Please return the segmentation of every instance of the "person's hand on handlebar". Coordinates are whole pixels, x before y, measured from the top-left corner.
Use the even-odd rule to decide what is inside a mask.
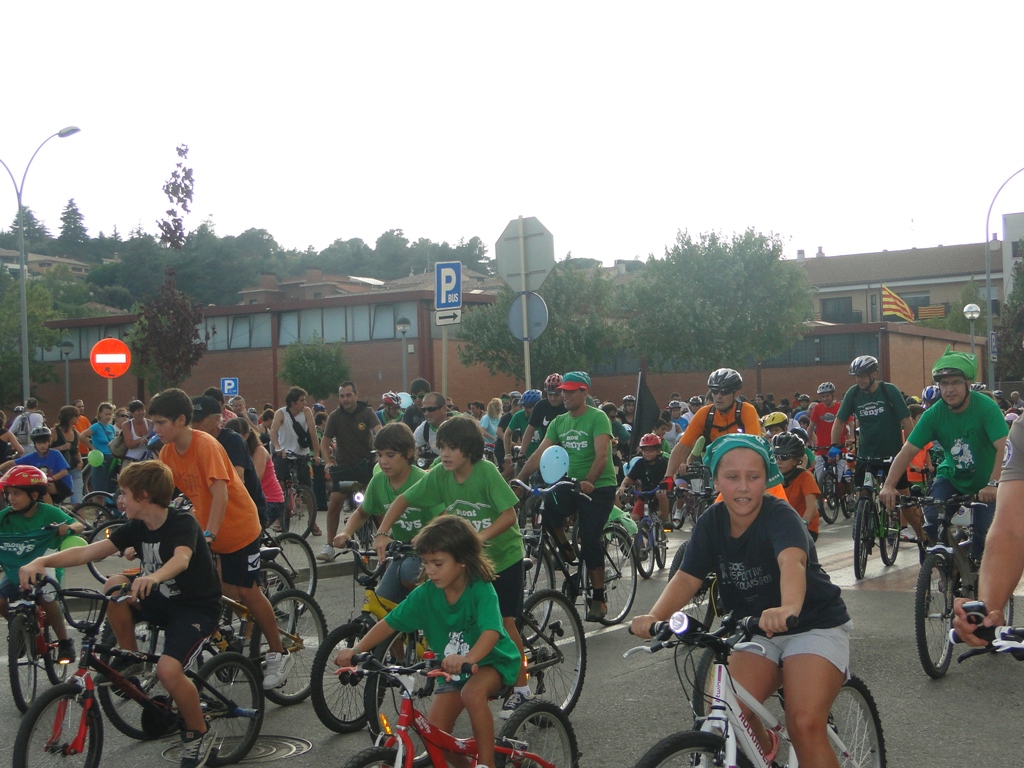
[[[888,509],[893,508],[898,501],[899,495],[895,487],[885,484],[881,489],[879,493],[879,501]]]
[[[652,636],[650,631],[652,626],[658,621],[653,615],[648,614],[636,616],[632,620],[630,626],[630,631],[634,636],[644,639],[650,639]]]
[[[977,636],[976,631],[982,627],[994,627],[1003,626],[1006,622],[1002,609],[989,611],[981,624],[974,624],[968,621],[967,614],[962,605],[970,600],[963,598],[957,598],[954,602],[954,615],[952,625],[963,642],[974,647],[983,647],[987,645],[987,641]]]
[[[387,548],[394,540],[389,534],[382,534],[378,533],[373,540],[373,548],[377,555],[378,560],[382,561],[386,558],[387,554],[386,552]]]
[[[788,621],[789,617],[796,617],[798,614],[788,607],[782,606],[781,607],[766,609],[761,615],[759,622],[760,629],[764,632],[766,637],[771,638],[774,634],[787,632],[789,630]]]
[[[337,667],[348,667],[352,666],[352,658],[360,652],[356,647],[343,647],[337,654],[334,659],[334,662]]]
[[[333,540],[332,545],[336,548],[340,549],[345,548],[350,538],[349,534],[343,531],[340,531]]]
[[[19,584],[22,589],[33,589],[40,578],[46,575],[46,567],[40,563],[42,558],[36,558],[19,569]]]

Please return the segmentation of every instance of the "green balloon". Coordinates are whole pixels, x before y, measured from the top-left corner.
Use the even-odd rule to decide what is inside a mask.
[[[104,461],[104,457],[102,452],[96,449],[93,449],[88,453],[87,458],[89,464],[94,467],[97,467],[102,465]]]

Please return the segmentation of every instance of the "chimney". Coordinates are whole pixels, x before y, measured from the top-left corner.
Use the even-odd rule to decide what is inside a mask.
[[[822,246],[819,246],[818,250],[816,254],[816,258],[824,258],[825,255]]]
[[[803,249],[798,249],[797,252],[797,261],[800,262],[804,262],[805,260],[805,250]]]
[[[625,260],[620,259],[616,259],[614,263],[615,269],[617,275],[622,276],[626,274],[626,264]]]
[[[260,275],[260,287],[265,290],[276,290],[277,286],[277,279],[275,274],[269,274],[265,273]]]

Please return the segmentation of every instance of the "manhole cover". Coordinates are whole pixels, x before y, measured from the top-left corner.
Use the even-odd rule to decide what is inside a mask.
[[[281,736],[260,736],[246,757],[241,763],[246,764],[265,763],[285,759],[306,753],[311,749],[312,743],[306,740]],[[162,752],[162,757],[169,762],[176,764],[180,762],[180,739]],[[225,738],[224,742],[230,744],[238,741],[231,738]]]

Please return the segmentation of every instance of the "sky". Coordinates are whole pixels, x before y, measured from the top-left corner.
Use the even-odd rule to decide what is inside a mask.
[[[168,205],[160,189],[177,161],[175,146],[187,143],[197,185],[189,230],[208,218],[221,237],[264,228],[285,248],[321,250],[337,239],[361,238],[371,243],[388,228],[439,242],[481,237],[490,252],[508,222],[520,215],[537,217],[553,234],[556,255],[595,258],[604,262],[663,254],[679,231],[737,233],[749,228],[779,234],[789,258],[799,249],[830,255],[981,242],[988,207],[1001,184],[1024,164],[1020,61],[1015,40],[1024,20],[1024,3],[880,2],[515,2],[268,2],[5,3],[0,12],[7,72],[0,155],[18,181],[39,142],[69,124],[82,132],[43,146],[27,175],[23,200],[57,235],[62,208],[73,197],[92,236],[141,228],[152,233]],[[994,206],[990,231],[1001,232],[1000,214],[1024,211],[1024,173],[1007,184]],[[0,228],[9,228],[18,208],[14,186],[0,174]]]

